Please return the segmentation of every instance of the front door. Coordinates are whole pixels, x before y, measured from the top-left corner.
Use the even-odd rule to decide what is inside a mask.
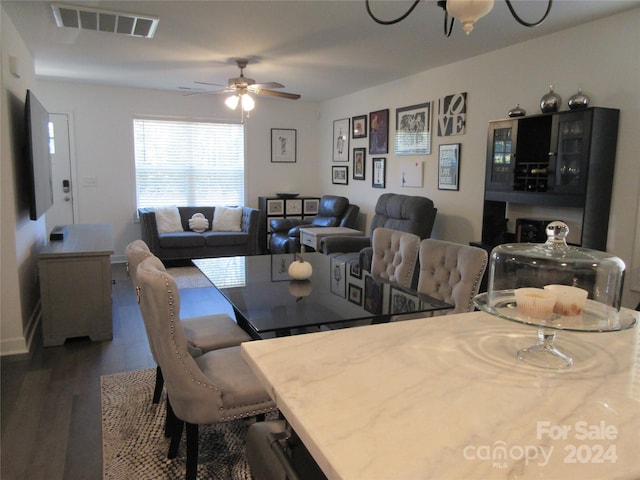
[[[73,224],[74,220],[73,207],[73,195],[71,169],[70,141],[68,116],[64,114],[50,114],[49,118],[50,122],[51,151],[52,171],[52,178],[54,205],[45,213],[46,231],[50,232],[55,226]]]

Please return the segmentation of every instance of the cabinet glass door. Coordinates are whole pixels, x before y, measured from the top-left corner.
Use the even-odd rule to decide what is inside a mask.
[[[489,174],[487,177],[487,187],[492,187],[495,189],[511,189],[513,181],[513,171],[516,131],[516,122],[495,122],[491,127],[489,133]]]
[[[590,125],[588,121],[588,112],[579,112],[581,113],[557,115],[557,125],[554,131],[557,136],[556,151],[555,180],[554,190],[559,193],[580,193],[584,192],[587,175],[588,142]]]

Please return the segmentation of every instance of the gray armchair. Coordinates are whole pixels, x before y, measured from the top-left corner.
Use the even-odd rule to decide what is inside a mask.
[[[341,227],[354,228],[358,217],[359,209],[357,205],[350,204],[348,198],[340,196],[326,195],[320,199],[318,213],[313,219],[302,219],[290,218],[271,220],[270,224],[271,230],[271,236],[269,242],[270,253],[294,253],[300,251],[300,228],[305,227]]]
[[[370,225],[370,236],[365,237],[351,236],[335,236],[323,238],[321,242],[321,251],[326,254],[349,253],[360,256],[360,267],[370,271],[372,255],[371,240],[374,230],[379,227],[411,233],[416,235],[422,239],[429,238],[433,228],[437,211],[432,201],[426,197],[414,196],[409,196],[401,194],[388,193],[380,196],[375,207],[375,212]]]

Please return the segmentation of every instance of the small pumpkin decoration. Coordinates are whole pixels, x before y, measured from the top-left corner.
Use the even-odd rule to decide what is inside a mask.
[[[307,279],[308,280],[294,280],[290,281],[289,286],[289,293],[295,297],[299,300],[311,294],[313,287],[311,281]]]
[[[296,254],[297,260],[291,263],[288,269],[288,273],[293,279],[298,280],[304,280],[309,278],[312,274],[313,269],[310,263],[305,261],[300,254]]]

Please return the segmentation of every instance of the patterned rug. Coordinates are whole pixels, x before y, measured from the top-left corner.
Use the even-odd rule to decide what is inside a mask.
[[[196,288],[209,288],[213,286],[209,280],[194,266],[186,266],[184,267],[175,267],[167,268],[167,272],[174,278],[179,289]]]
[[[160,479],[183,479],[185,475],[186,441],[184,432],[178,455],[174,460],[167,460],[169,440],[164,437],[165,399],[155,406],[151,402],[155,377],[155,369],[101,376],[102,429],[103,435],[103,480]],[[245,438],[248,426],[255,420],[247,419],[199,427],[199,456],[198,479],[241,480],[251,480],[249,469],[245,456]]]

